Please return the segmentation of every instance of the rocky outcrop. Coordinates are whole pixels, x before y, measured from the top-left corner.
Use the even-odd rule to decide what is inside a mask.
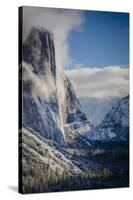
[[[70,123],[76,121],[83,121],[87,119],[86,116],[82,111],[81,106],[78,99],[75,94],[73,87],[69,80],[66,76],[62,74],[60,78],[63,81],[59,82],[59,78],[57,74],[57,69],[55,57],[54,37],[53,34],[44,28],[40,27],[33,27],[30,32],[28,37],[23,45],[23,60],[21,68],[22,75],[23,89],[23,96],[22,94],[23,100],[23,124],[22,122],[23,127],[27,129],[34,130],[39,133],[43,136],[56,142],[61,145],[66,145],[63,123]],[[63,94],[60,90],[60,84],[63,84]]]
[[[76,121],[79,122],[87,121],[87,118],[81,107],[80,101],[79,100],[76,95],[73,87],[72,84],[69,79],[65,76],[64,83],[66,99],[66,100],[65,104],[66,102],[65,112],[66,114],[65,119],[65,123],[71,123]]]

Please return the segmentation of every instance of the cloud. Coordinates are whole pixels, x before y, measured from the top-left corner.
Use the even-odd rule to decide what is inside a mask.
[[[56,61],[58,69],[62,69],[65,64],[67,64],[71,63],[71,58],[69,54],[68,37],[70,32],[74,30],[79,30],[84,20],[84,19],[83,15],[81,11],[74,10],[70,10],[51,8],[31,7],[24,7],[23,12],[23,39],[24,41],[27,37],[32,26],[36,26],[39,25],[46,28],[47,29],[54,33],[54,37],[56,53]]]
[[[76,30],[80,30],[82,24],[84,20],[83,16],[82,11],[73,10],[59,9],[53,8],[29,7],[24,7],[23,12],[23,41],[25,41],[30,31],[33,26],[38,26],[44,27],[50,31],[54,34],[55,51],[56,65],[56,82],[58,86],[57,91],[60,107],[59,106],[60,119],[62,119],[62,113],[65,97],[65,93],[62,76],[63,76],[63,69],[66,64],[70,64],[73,60],[69,54],[69,47],[68,38],[71,31]],[[39,92],[40,95],[49,97],[51,95],[52,89],[49,93],[50,84],[48,82],[48,80],[40,80],[31,73],[29,74],[32,75],[32,79],[35,84],[34,91]],[[42,89],[42,82],[46,81],[48,84],[44,84],[49,87],[44,87],[44,85]],[[53,81],[50,81],[51,85],[52,85]]]
[[[40,97],[47,99],[49,99],[50,96],[51,98],[54,93],[55,91],[55,85],[53,81],[52,76],[48,75],[50,74],[48,73],[44,76],[40,76],[36,75],[33,71],[33,69],[32,65],[28,64],[24,62],[22,62],[23,76],[23,80],[26,81],[31,81],[32,85],[32,93]],[[43,88],[42,86],[43,84]]]
[[[77,92],[78,96],[84,96],[100,98],[119,97],[121,97],[127,95],[129,92],[129,68],[122,68],[119,66],[109,66],[111,67],[97,68],[88,68],[90,67],[75,69],[71,70],[67,70],[65,71],[67,75],[73,83]]]

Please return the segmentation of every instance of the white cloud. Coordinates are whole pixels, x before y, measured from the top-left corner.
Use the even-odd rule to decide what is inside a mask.
[[[47,99],[51,96],[52,96],[55,91],[55,86],[51,75],[48,73],[44,76],[37,76],[34,72],[33,74],[33,70],[32,65],[28,64],[24,62],[22,62],[23,76],[23,80],[27,81],[28,80],[32,82],[32,93],[43,98]],[[42,86],[43,84],[43,88]]]
[[[23,42],[26,39],[30,31],[33,26],[38,26],[44,27],[49,30],[54,34],[55,51],[56,61],[56,79],[58,86],[58,94],[59,98],[63,105],[64,97],[64,89],[61,77],[63,73],[63,69],[64,65],[71,63],[72,59],[69,54],[68,38],[71,31],[76,30],[80,30],[82,22],[85,20],[81,11],[74,10],[70,10],[51,8],[31,7],[24,7],[23,12]]]
[[[80,29],[82,24],[83,24],[84,18],[81,11],[73,10],[56,9],[46,8],[28,7],[24,7],[23,20],[23,40],[25,40],[32,26],[36,26],[39,25],[46,28],[54,33],[55,48],[56,52],[57,75],[57,80],[60,86],[60,93],[63,95],[64,92],[60,77],[64,65],[70,63],[72,59],[69,54],[68,38],[71,31]],[[118,66],[107,67],[101,68],[81,68],[80,69],[78,65],[78,69],[65,71],[74,84],[77,89],[78,96],[83,96],[96,97],[100,98],[114,96],[125,96],[128,92],[128,86],[129,80],[128,76],[129,70],[128,68],[122,68]]]
[[[67,75],[73,83],[76,89],[79,96],[84,96],[100,98],[117,97],[119,97],[127,95],[129,92],[129,69],[127,68],[122,68],[119,66],[109,66],[111,67],[97,68],[88,68],[90,67],[76,69],[70,70],[66,70],[66,73]]]
[[[54,33],[54,39],[56,51],[56,61],[58,69],[62,69],[65,64],[67,64],[71,63],[71,58],[69,54],[68,39],[69,34],[72,30],[76,30],[80,29],[80,25],[81,25],[84,19],[81,11],[74,10],[70,10],[51,8],[31,7],[24,7],[23,14],[23,40],[25,40],[32,26],[36,26],[39,25],[46,28],[47,29]]]
[[[23,12],[23,41],[25,41],[30,31],[33,26],[39,26],[44,27],[50,31],[54,34],[55,51],[56,65],[56,83],[58,84],[57,93],[59,102],[59,109],[60,121],[62,118],[62,113],[64,102],[65,93],[64,88],[62,77],[63,73],[63,69],[64,65],[71,63],[72,60],[69,54],[68,38],[71,31],[76,30],[80,30],[81,25],[84,19],[81,11],[72,10],[44,8],[38,7],[24,7]],[[29,74],[34,84],[34,92],[40,95],[48,98],[51,93],[55,91],[52,80],[49,80],[49,74],[47,79],[39,78],[35,76],[34,77],[32,72]],[[45,84],[48,87],[44,87]],[[60,124],[63,124],[62,120]],[[49,91],[50,87],[52,89]]]

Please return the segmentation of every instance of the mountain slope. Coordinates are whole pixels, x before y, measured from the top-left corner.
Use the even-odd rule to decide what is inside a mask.
[[[105,116],[110,110],[114,104],[120,100],[120,98],[116,98],[114,97],[105,99],[101,99],[93,97],[80,97],[80,101],[83,109],[87,116],[90,120],[95,126],[99,125],[104,118]]]
[[[71,82],[70,81],[67,77],[68,76],[65,76],[64,83],[64,85],[66,97],[65,105],[66,105],[65,109],[66,117],[64,123],[71,123],[76,121],[79,122],[87,121],[87,119],[86,115],[83,111],[81,107],[80,101],[79,100],[76,96],[74,89]]]
[[[106,115],[103,121],[101,122],[100,127],[101,128],[105,128],[109,126],[109,127],[119,124],[124,128],[124,127],[128,127],[129,125],[129,95],[123,98],[115,104],[112,108]]]
[[[103,129],[110,129],[110,131],[115,133],[117,138],[124,140],[128,140],[129,128],[129,95],[123,98],[114,105],[110,111],[110,112],[107,113],[104,119],[101,123],[98,128]]]
[[[78,174],[82,172],[77,166],[72,163],[70,159],[67,158],[64,154],[59,151],[51,140],[48,140],[41,136],[36,132],[32,130],[28,130],[23,128],[20,132],[20,144],[19,144],[22,150],[21,152],[20,150],[20,155],[22,159],[21,161],[22,167],[22,180],[23,190],[22,188],[23,193],[30,193],[31,191],[36,192],[40,191],[41,192],[46,190],[47,191],[51,189],[52,188],[48,187],[48,183],[52,184],[52,181],[56,182],[60,179],[67,175],[68,176],[78,175]]]
[[[30,32],[28,37],[23,45],[23,61],[20,70],[22,74],[22,78],[23,88],[23,122],[22,126],[27,129],[31,128],[45,137],[54,141],[64,146],[66,143],[64,131],[64,123],[69,123],[77,120],[84,121],[87,119],[85,114],[83,112],[79,101],[76,96],[72,85],[67,77],[62,73],[61,76],[58,72],[58,67],[56,66],[55,55],[54,38],[53,34],[44,28],[37,26],[39,27],[33,27]],[[63,92],[61,87],[61,86],[63,87]]]
[[[50,140],[45,139],[36,132],[29,130],[23,128],[21,132],[20,132],[22,135],[22,141],[21,145],[23,146],[23,155],[22,162],[28,162],[27,156],[29,155],[31,159],[32,158],[33,158],[37,160],[40,160],[46,164],[49,164],[49,166],[51,169],[51,170],[55,171],[60,169],[60,174],[62,174],[64,170],[68,170],[68,173],[71,174],[79,173],[82,171],[75,166],[74,166],[72,162],[65,157],[56,147],[52,141]]]
[[[129,137],[129,96],[126,96],[116,103],[108,113],[106,114],[104,119],[99,126],[96,127],[91,129],[89,132],[85,133],[85,137],[87,137],[87,139],[95,141],[95,140],[106,141],[116,140],[117,141],[128,141]]]

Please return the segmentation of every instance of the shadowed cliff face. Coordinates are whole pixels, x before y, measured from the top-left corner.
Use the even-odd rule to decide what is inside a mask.
[[[65,121],[63,122],[67,123],[71,123],[76,121],[79,122],[87,121],[87,119],[86,115],[83,111],[81,107],[80,101],[79,100],[76,95],[72,84],[67,77],[65,77],[64,82],[64,84],[66,96],[65,112],[64,116],[65,114]]]
[[[30,32],[28,37],[23,46],[23,60],[27,63],[31,64],[33,67],[34,73],[38,75],[44,75],[50,70],[54,78],[55,78],[56,74],[55,54],[55,50],[54,46],[53,35],[52,33],[45,29],[40,27],[33,27]],[[45,68],[44,66],[45,64]]]
[[[51,139],[56,142],[62,145],[66,145],[65,139],[64,128],[64,123],[70,123],[76,121],[81,121],[87,120],[86,115],[82,111],[81,106],[78,99],[75,94],[73,87],[68,78],[62,73],[60,78],[61,82],[59,82],[59,78],[57,75],[57,71],[55,59],[55,50],[54,43],[53,34],[43,28],[39,27],[33,27],[29,34],[28,38],[26,40],[23,45],[23,61],[22,65],[23,81],[23,127],[28,129],[32,129],[36,131],[45,137]],[[60,84],[62,84],[63,90],[60,91]]]

